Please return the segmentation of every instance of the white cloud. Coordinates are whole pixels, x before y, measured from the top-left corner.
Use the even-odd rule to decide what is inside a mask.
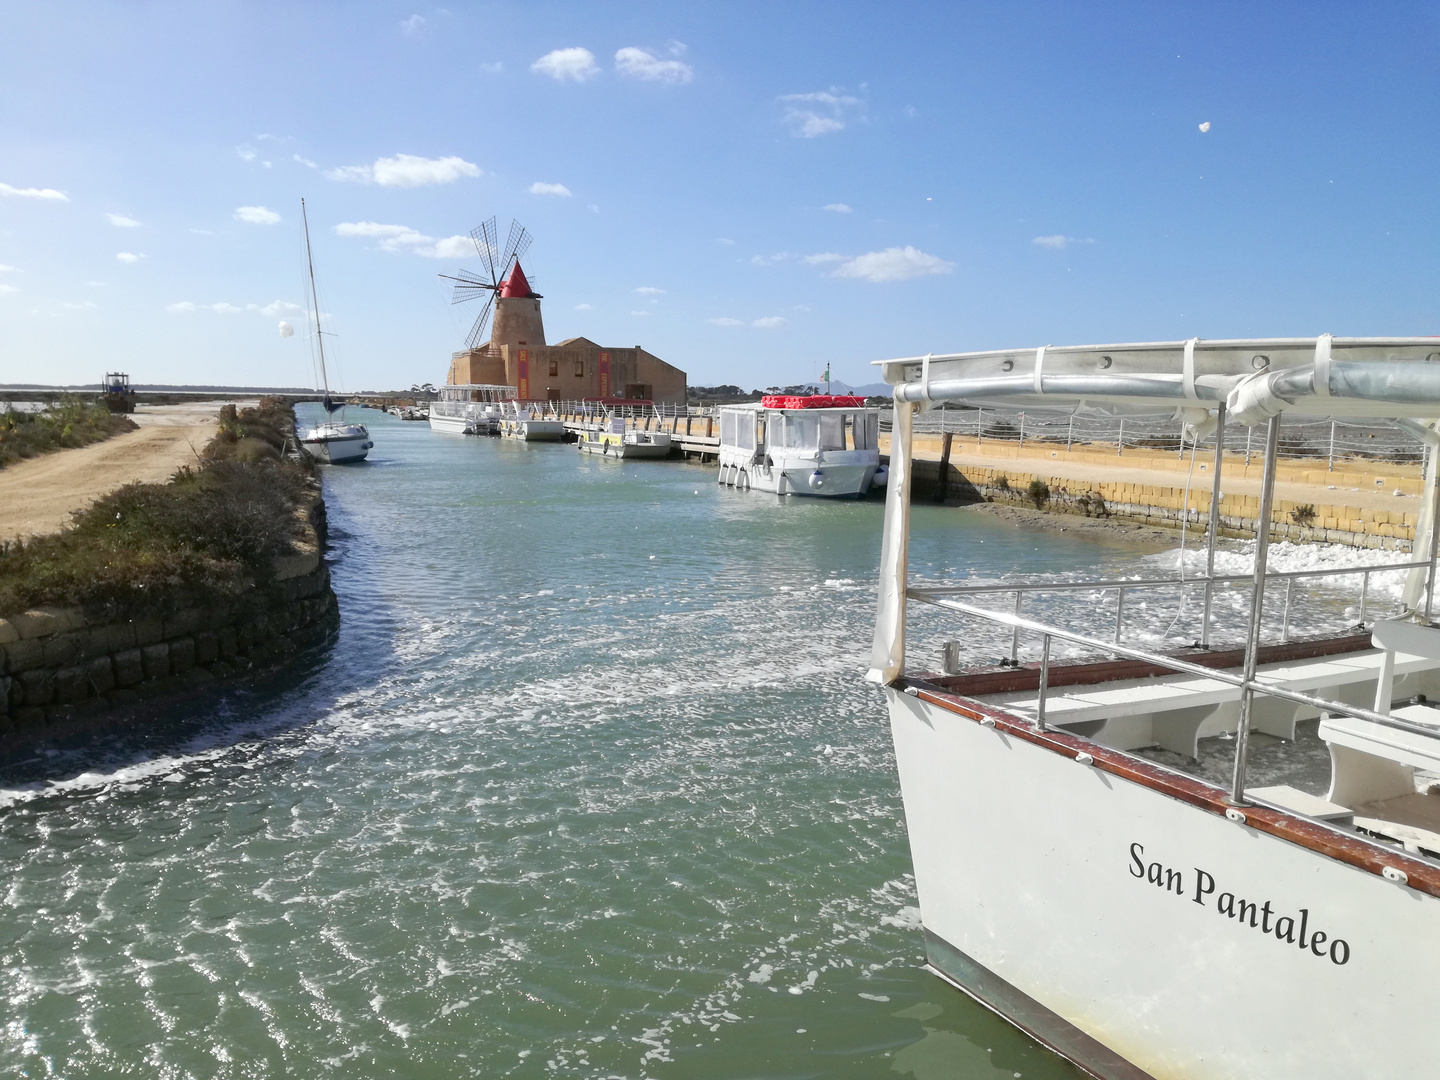
[[[531,195],[545,195],[569,198],[573,193],[563,184],[553,183],[535,182],[527,189]]]
[[[479,70],[483,73],[490,75],[500,75],[503,71],[503,63],[499,61],[493,62],[484,62],[479,65]]]
[[[824,206],[822,210],[838,213],[847,214],[852,212],[852,208],[848,205],[843,203],[832,203]]]
[[[635,46],[618,49],[614,58],[617,72],[628,77],[672,84],[689,83],[693,77],[693,68],[678,60],[665,60]],[[682,44],[679,50],[685,50]]]
[[[94,280],[90,280],[85,283],[87,286],[99,288],[108,288],[110,283]]]
[[[257,155],[255,150],[247,146],[242,145],[236,148],[237,155],[244,161],[249,162],[255,159]]]
[[[403,34],[413,37],[422,34],[428,25],[428,20],[418,14],[413,14],[406,19],[400,21],[399,25]]]
[[[1032,244],[1038,246],[1055,250],[1061,250],[1073,244],[1088,243],[1093,243],[1093,240],[1071,237],[1061,234],[1034,237]]]
[[[406,188],[448,183],[464,177],[478,178],[482,173],[478,166],[457,156],[430,159],[403,153],[391,157],[378,159],[371,165],[345,166],[330,170],[324,175],[333,180]]]
[[[292,155],[294,161],[303,165],[313,170],[318,170],[319,167],[317,163],[303,157],[298,154]]]
[[[68,302],[62,303],[61,307],[67,310],[73,310],[77,311],[86,310],[92,310],[99,307],[94,301],[87,301],[81,302]]]
[[[46,188],[17,188],[5,183],[0,183],[0,196],[6,196],[58,201],[69,201],[67,196],[58,190]]]
[[[601,69],[596,65],[594,55],[587,49],[580,47],[553,50],[530,65],[533,72],[549,76],[559,81],[585,81],[599,74]]]
[[[746,325],[742,320],[729,317],[710,318],[708,322],[713,325],[725,327],[740,327]]]
[[[272,225],[278,223],[282,220],[279,214],[262,206],[243,206],[236,209],[233,216],[238,221],[246,223],[261,225]]]
[[[20,290],[15,286],[7,284],[0,284],[0,294],[6,294],[15,293]]]
[[[1207,121],[1199,124],[1198,128],[1201,133],[1207,133],[1211,128],[1211,122]]]
[[[750,261],[753,265],[765,266],[774,265],[781,262],[787,261],[793,257],[788,251],[783,251],[767,256],[757,255],[752,257]]]
[[[5,264],[0,264],[0,273],[17,272],[18,268],[17,267]]]
[[[407,226],[366,221],[351,223],[341,223],[334,226],[336,234],[343,236],[372,238],[378,240],[380,250],[392,252],[408,251],[414,254],[426,257],[455,260],[473,254],[475,250],[473,241],[467,236],[457,235],[437,240]]]
[[[782,95],[778,100],[785,104],[783,120],[790,128],[794,137],[811,138],[841,130],[845,127],[852,113],[862,103],[859,98],[845,94],[836,87],[828,91],[799,94]]]
[[[106,217],[110,224],[117,227],[132,228],[141,226],[140,221],[121,215],[107,212]]]
[[[245,310],[229,303],[221,302],[210,305],[211,309],[217,313],[222,314],[240,314]]]
[[[765,329],[778,329],[788,325],[788,320],[779,316],[771,316],[756,319],[752,321],[751,326],[756,328]]]
[[[922,252],[910,245],[864,254],[841,262],[831,276],[879,282],[901,281],[925,275],[950,273],[954,267],[953,263]]]
[[[716,243],[726,246],[732,246],[736,243],[733,239],[721,237],[723,238],[716,238]]]
[[[128,252],[118,252],[115,257],[118,261],[128,264],[138,263],[145,255]]]
[[[575,310],[580,311],[588,311],[593,310],[592,304],[582,303],[575,306]]]
[[[183,313],[192,313],[196,311],[197,307],[195,303],[188,301],[170,303],[165,308],[165,312],[174,314]]]
[[[247,305],[247,310],[257,312],[269,318],[274,318],[281,315],[289,315],[293,317],[305,317],[306,309],[293,303],[280,300],[276,300],[264,306],[252,304]]]
[[[188,231],[193,234],[202,235],[214,235],[212,230],[191,227]]]
[[[806,256],[802,260],[808,265],[821,265],[838,262],[844,262],[848,258],[842,254],[833,253],[822,253]]]
[[[645,317],[650,315],[650,312],[645,310],[631,310],[630,315],[638,317]]]
[[[666,289],[648,286],[643,286],[635,289],[636,293],[647,295],[654,295],[665,294]]]

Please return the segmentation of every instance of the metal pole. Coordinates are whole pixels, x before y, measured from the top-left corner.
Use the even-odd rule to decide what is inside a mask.
[[[1360,599],[1360,604],[1359,623],[1363,628],[1366,618],[1366,612],[1368,589],[1370,575],[1367,570],[1362,576],[1362,587]]]
[[[1253,434],[1253,427],[1247,427],[1246,432],[1245,457],[1245,466],[1248,468],[1251,462],[1251,438]]]
[[[1212,604],[1215,549],[1220,523],[1221,480],[1226,413],[1226,405],[1222,400],[1217,409],[1216,445],[1213,466],[1206,559],[1206,577],[1201,642],[1202,647],[1209,648]]]
[[[977,410],[977,444],[983,443],[983,407]]]
[[[1117,592],[1117,605],[1114,632],[1114,642],[1118,644],[1121,640],[1124,601],[1125,597],[1126,589],[1120,588]]]
[[[1237,727],[1234,771],[1230,801],[1235,805],[1245,805],[1246,774],[1253,694],[1253,682],[1256,670],[1260,644],[1270,528],[1278,450],[1278,436],[1281,418],[1278,414],[1269,418],[1266,429],[1266,444],[1259,519],[1257,527],[1254,577],[1249,627],[1243,672],[1240,715]]]
[[[1119,428],[1117,440],[1117,456],[1121,456],[1123,453],[1123,439],[1124,419],[1122,418],[1119,422]]]
[[[1432,613],[1435,585],[1437,557],[1440,553],[1440,479],[1436,480],[1431,519],[1429,563],[1427,578],[1425,614],[1427,622],[1432,621]],[[1430,445],[1429,452],[1433,458],[1440,453],[1440,445]],[[1440,461],[1433,461],[1435,467],[1432,471],[1440,478]]]
[[[1069,418],[1067,433],[1067,444],[1066,449],[1068,453],[1070,451],[1073,439],[1073,428],[1074,414],[1072,413]]]
[[[1046,731],[1045,711],[1046,697],[1048,686],[1051,637],[1048,633],[1042,636],[1042,652],[1037,703],[1036,722],[1037,729],[1042,732]]]
[[[1023,449],[1025,431],[1024,433],[1025,414],[1022,411],[1019,415],[1019,446]]]
[[[1019,627],[1017,626],[1013,629],[1010,656],[1011,665],[1018,665],[1018,651],[1020,632]],[[1018,617],[1021,610],[1022,592],[1016,589],[1014,605],[1014,614]]]
[[[1327,471],[1333,471],[1334,452],[1335,448],[1336,422],[1332,419],[1330,425],[1329,448],[1328,452]]]
[[[1283,614],[1281,643],[1288,641],[1288,631],[1292,606],[1294,579],[1290,578],[1286,582],[1286,588]]]

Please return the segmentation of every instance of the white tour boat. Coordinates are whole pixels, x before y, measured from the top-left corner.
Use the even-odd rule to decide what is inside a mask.
[[[1440,663],[1440,627],[1434,622],[1440,345],[1434,338],[1346,339],[1175,342],[926,356],[882,363],[896,402],[871,679],[886,689],[929,968],[1098,1078],[1193,1080],[1339,1080],[1440,1075],[1440,1054],[1430,1032],[1440,1001],[1440,785]],[[1391,418],[1426,442],[1425,493],[1412,556],[1395,560],[1406,579],[1397,609],[1378,613],[1365,595],[1375,568],[1278,573],[1268,571],[1268,535],[1255,538],[1256,572],[1239,579],[1214,574],[1214,531],[1200,578],[912,587],[906,574],[913,414],[943,400],[1012,407],[1179,415],[1202,440],[1229,422],[1266,427],[1260,521],[1270,521],[1280,426],[1285,416]],[[1009,643],[1008,660],[963,670],[948,643],[942,673],[906,671],[907,602],[936,607],[968,624],[959,636]],[[1305,582],[1350,572],[1361,624],[1329,636],[1294,638],[1291,616]],[[1126,643],[1124,598],[1177,598],[1188,589],[1195,646],[1168,651]],[[1236,587],[1249,601],[1229,642],[1221,640],[1211,598]],[[1263,751],[1267,785],[1251,786],[1251,760]],[[1304,780],[1303,762],[1319,757],[1319,778]],[[1062,624],[1053,611],[1087,611]]]
[[[835,497],[860,497],[875,484],[884,484],[885,472],[880,468],[878,447],[879,409],[865,407],[863,397],[808,396],[767,396],[760,402],[720,407],[719,483],[745,490],[752,489],[777,493]]]
[[[556,416],[546,416],[541,412],[532,410],[533,404],[513,400],[505,403],[500,421],[500,434],[504,437],[527,441],[563,441],[565,434],[564,422]]]
[[[374,445],[364,424],[345,423],[343,403],[337,404],[331,399],[323,343],[323,331],[321,326],[305,204],[302,198],[302,221],[305,235],[309,281],[315,330],[314,338],[323,392],[321,404],[326,416],[309,428],[298,432],[298,441],[302,450],[317,462],[329,464],[352,463],[364,460]],[[340,415],[338,420],[333,417],[337,411]]]
[[[641,429],[628,429],[624,417],[612,417],[603,423],[578,433],[577,447],[580,451],[620,459],[645,458],[655,459],[668,457],[672,448],[672,438],[670,433],[662,431],[649,431]]]
[[[440,397],[429,403],[428,418],[432,430],[471,435],[498,435],[507,403],[514,399],[516,390],[508,385],[463,384],[442,386],[439,391]]]

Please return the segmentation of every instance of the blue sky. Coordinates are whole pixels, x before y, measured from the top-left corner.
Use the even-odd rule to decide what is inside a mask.
[[[321,287],[345,389],[388,388],[441,379],[470,322],[436,277],[479,262],[458,240],[485,217],[518,218],[536,237],[525,266],[543,295],[548,339],[583,334],[610,346],[641,345],[689,372],[692,384],[774,385],[814,377],[831,361],[836,379],[870,382],[872,359],[936,351],[1190,337],[1440,333],[1436,180],[1440,173],[1440,7],[1423,3],[761,4],[66,3],[4,1],[0,18],[0,381],[85,382],[117,367],[143,382],[305,385],[310,369],[304,330],[299,198],[307,198]],[[302,332],[281,338],[281,318]]]

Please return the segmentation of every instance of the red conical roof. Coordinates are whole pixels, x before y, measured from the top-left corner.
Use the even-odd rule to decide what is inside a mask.
[[[517,259],[511,272],[500,292],[501,298],[527,298],[532,296],[532,291]]]

